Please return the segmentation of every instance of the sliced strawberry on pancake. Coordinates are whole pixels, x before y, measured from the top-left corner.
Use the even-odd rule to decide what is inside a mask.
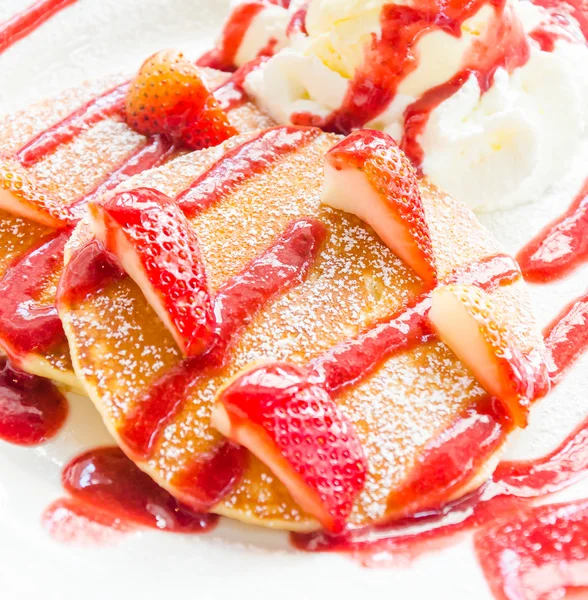
[[[420,193],[418,177],[409,160],[390,136],[382,132],[367,130],[355,132],[327,152],[325,164],[325,184],[322,201],[333,208],[352,213],[370,225],[378,234],[384,243],[404,261],[427,283],[435,283],[436,272],[430,235]]]
[[[212,93],[206,87],[196,66],[185,59],[181,53],[171,50],[157,52],[145,62],[129,89],[126,100],[126,117],[128,124],[140,133],[147,135],[164,134],[180,145],[194,150],[214,146],[235,135],[237,131],[230,123],[227,116]]]
[[[516,344],[508,327],[499,320],[494,309],[491,296],[475,286],[458,284],[437,287],[433,292],[429,318],[439,336],[470,369],[486,391],[500,400],[516,426],[522,427],[526,426],[531,402],[535,397],[534,382],[537,379],[529,362]]]
[[[163,194],[152,189],[140,188],[132,191],[119,193],[109,197],[103,203],[93,203],[89,205],[94,233],[110,252],[116,256],[127,273],[138,285],[153,308],[173,336],[183,353],[189,356],[205,351],[213,339],[214,321],[205,273],[196,236],[182,212],[174,201]]]
[[[212,416],[213,425],[227,437],[246,447],[273,470],[302,508],[315,517],[327,530],[338,531],[343,529],[355,501],[365,484],[367,465],[361,444],[351,424],[322,387],[311,381],[303,369],[284,363],[264,365],[238,376],[218,395]]]

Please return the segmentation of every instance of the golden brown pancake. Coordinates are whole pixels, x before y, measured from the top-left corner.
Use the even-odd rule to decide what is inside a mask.
[[[93,99],[123,83],[127,79],[121,76],[107,78],[87,83],[0,119],[0,192],[10,206],[11,193],[27,198],[41,193],[59,206],[69,206],[93,190],[111,174],[129,155],[145,146],[148,139],[133,130],[118,116],[108,117],[92,125],[31,166],[24,167],[15,156],[19,149],[42,132],[64,119]],[[0,209],[0,277],[5,274],[10,264],[23,256],[57,231],[49,227]],[[73,372],[66,342],[63,338],[50,347],[12,357],[17,365],[28,372],[50,378],[82,391]],[[230,122],[240,131],[244,132],[269,126],[273,123],[250,103],[246,103],[229,111]],[[51,276],[40,282],[35,292],[37,306],[48,307],[54,306],[56,286],[59,279],[61,265],[57,264]],[[209,88],[214,89],[229,77],[224,73],[203,68],[201,72]]]
[[[321,205],[324,154],[341,138],[322,133],[309,144],[284,156],[267,168],[235,185],[216,203],[190,220],[199,240],[212,294],[248,265],[299,219],[316,219],[326,225],[327,237],[305,281],[272,299],[234,339],[224,366],[205,369],[193,385],[186,387],[180,408],[167,420],[146,456],[139,456],[120,435],[128,422],[140,410],[152,386],[180,365],[182,357],[172,337],[130,277],[110,282],[105,288],[60,308],[76,373],[118,443],[147,474],[181,500],[198,508],[193,489],[184,484],[196,464],[210,456],[224,440],[210,424],[210,412],[216,394],[236,373],[260,361],[281,360],[304,366],[337,344],[355,336],[381,320],[395,314],[424,290],[420,279],[385,246],[370,228],[354,217]],[[383,361],[373,373],[336,397],[341,409],[354,426],[368,460],[368,480],[355,505],[349,522],[360,527],[419,510],[426,498],[405,500],[402,491],[421,465],[428,450],[449,434],[464,414],[477,414],[489,401],[464,364],[440,341],[430,341]],[[446,278],[460,268],[501,252],[499,245],[466,208],[424,181],[421,190],[439,280]],[[262,462],[249,454],[244,474],[213,511],[248,523],[297,531],[317,529],[317,523],[301,511],[282,484]],[[243,135],[215,148],[183,156],[125,182],[119,189],[149,187],[175,198],[227,151],[251,138]],[[525,353],[543,347],[533,316],[525,284],[519,279],[499,287],[492,295],[498,314],[511,326],[516,342]],[[445,495],[444,501],[461,496],[479,485],[494,467],[507,430],[470,476]],[[81,222],[71,237],[65,261],[92,236],[86,222]]]

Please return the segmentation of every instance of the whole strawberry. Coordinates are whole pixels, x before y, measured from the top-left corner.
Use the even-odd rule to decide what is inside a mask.
[[[217,145],[237,133],[213,95],[205,86],[196,67],[183,57],[182,53],[172,50],[164,50],[153,55],[142,66],[136,78],[131,82],[125,104],[127,123],[138,132],[147,135],[163,134],[180,146],[195,150]]]

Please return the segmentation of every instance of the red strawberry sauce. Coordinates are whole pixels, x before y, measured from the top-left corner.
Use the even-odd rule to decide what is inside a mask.
[[[25,37],[63,9],[75,3],[78,0],[39,0],[28,8],[5,22],[0,24],[0,54],[21,39]]]
[[[265,8],[264,2],[260,1],[246,2],[235,7],[229,19],[225,25],[218,47],[203,55],[197,62],[197,66],[207,67],[227,71],[231,71],[236,68],[235,59],[241,44],[248,30],[256,16]]]
[[[287,36],[290,37],[294,35],[302,33],[303,34],[307,34],[306,25],[306,19],[308,8],[309,0],[301,5],[299,9],[293,14],[287,29]]]
[[[588,3],[584,0],[533,0],[534,4],[546,8],[551,15],[554,21],[566,21],[568,17],[572,17],[578,24],[581,32],[584,38],[588,39]]]
[[[213,528],[218,520],[218,516],[195,512],[181,504],[143,472],[116,447],[105,447],[92,450],[77,457],[65,467],[62,476],[63,487],[71,497],[55,502],[46,512],[42,521],[53,536],[62,541],[79,541],[86,534],[94,535],[95,541],[105,541],[104,529],[126,532],[140,526],[177,533],[203,533]]]
[[[67,417],[68,411],[68,405],[66,399],[52,384],[49,380],[24,373],[16,369],[5,359],[1,357],[0,362],[0,439],[20,446],[30,446],[42,443],[52,438],[60,429]]]
[[[564,277],[588,259],[588,179],[569,209],[565,214],[548,226],[520,251],[517,258],[526,280],[535,283],[544,283]]]
[[[90,191],[76,201],[70,208],[75,217],[79,219],[85,214],[86,204],[108,191],[112,190],[125,180],[144,171],[158,166],[170,160],[178,150],[171,141],[160,135],[150,137],[144,145],[124,159],[119,165]]]
[[[269,57],[264,55],[247,63],[235,71],[228,80],[214,91],[214,95],[223,110],[229,111],[238,107],[245,103],[248,99],[244,86],[245,81],[248,75],[269,60]]]
[[[91,100],[81,107],[54,125],[43,131],[27,143],[17,152],[16,157],[23,166],[28,167],[38,162],[51,153],[59,146],[69,142],[88,128],[109,117],[118,113],[122,115],[126,94],[128,90],[128,83],[124,83]]]
[[[234,71],[237,67],[235,61],[240,47],[256,17],[270,4],[277,5],[287,9],[290,5],[290,1],[270,0],[257,0],[250,2],[244,2],[236,6],[231,13],[223,29],[222,35],[215,48],[203,55],[197,62],[198,66],[218,69],[224,71]],[[308,7],[306,2],[298,10],[294,12],[286,30],[286,35],[291,36],[298,33],[306,33],[305,20]],[[275,53],[278,43],[277,38],[271,37],[265,46],[261,48],[253,62],[260,58],[268,58]]]
[[[15,261],[0,280],[0,344],[17,365],[28,353],[46,351],[64,338],[64,332],[55,307],[51,305],[43,305],[36,302],[35,298],[55,271],[62,266],[64,247],[71,233],[68,228],[48,235],[36,246]]]
[[[471,74],[478,79],[482,91],[486,91],[492,84],[495,71],[501,67],[511,71],[527,62],[529,55],[528,44],[521,26],[505,7],[505,0],[476,0],[466,4],[459,2],[442,4],[432,0],[421,0],[416,5],[404,6],[390,4],[383,7],[381,15],[381,37],[373,36],[372,44],[367,50],[363,65],[359,67],[350,83],[342,106],[323,120],[307,113],[292,115],[292,122],[299,124],[312,124],[331,131],[347,134],[371,121],[383,113],[394,99],[401,83],[419,67],[418,43],[422,36],[436,30],[460,38],[462,24],[488,4],[495,12],[494,23],[489,26],[489,33],[475,44],[469,52],[468,61],[452,79],[428,91],[405,111],[406,128],[401,146],[417,167],[424,157],[417,139],[424,129],[430,114],[439,104],[459,90]]]
[[[501,600],[521,599],[530,600],[542,600],[550,598],[578,597],[585,598],[588,591],[588,500],[565,504],[559,504],[536,507],[522,513],[516,513],[500,519],[475,536],[475,547],[489,585],[496,597]]]
[[[310,143],[320,135],[320,130],[313,128],[289,127],[277,127],[266,130],[247,142],[228,152],[198,178],[185,190],[177,196],[176,200],[188,217],[192,217],[207,209],[219,201],[236,185],[257,173],[261,172],[286,155],[297,151]]]

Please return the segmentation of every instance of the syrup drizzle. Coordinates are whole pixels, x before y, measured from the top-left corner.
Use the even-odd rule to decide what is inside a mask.
[[[37,2],[24,11],[5,22],[0,24],[0,55],[11,46],[25,37],[51,18],[60,11],[75,3],[78,0],[38,0]]]
[[[89,451],[76,458],[65,467],[62,476],[63,487],[73,499],[83,505],[95,509],[128,525],[136,525],[179,533],[201,533],[209,530],[216,524],[218,517],[214,515],[197,513],[182,505],[144,473],[116,447],[107,447]]]
[[[249,99],[244,87],[245,81],[248,75],[269,60],[269,56],[263,55],[247,63],[235,71],[228,81],[214,91],[214,95],[223,110],[229,111],[242,105]]]
[[[326,233],[324,226],[317,221],[303,220],[294,223],[272,246],[219,289],[214,300],[214,311],[217,322],[215,332],[216,342],[207,355],[185,359],[153,385],[138,406],[134,414],[130,414],[119,433],[122,441],[132,454],[146,459],[168,423],[180,411],[191,388],[212,369],[219,368],[227,357],[231,342],[236,336],[272,298],[304,280],[315,260]],[[194,476],[193,472],[181,477],[182,484],[177,485],[203,504],[205,493],[201,487],[193,484]],[[236,469],[226,468],[227,478],[234,482]],[[203,466],[195,464],[194,469],[198,471],[201,483]],[[209,505],[216,503],[220,498],[216,496],[205,502]]]
[[[560,36],[556,33],[543,28],[537,28],[537,29],[529,33],[529,37],[533,39],[539,46],[542,51],[547,52],[553,52],[555,48],[556,41]]]
[[[0,304],[0,342],[3,348],[17,365],[31,352],[41,352],[50,348],[64,338],[63,328],[55,307],[39,303],[36,299],[51,276],[61,268],[64,247],[71,233],[68,228],[51,234],[13,263],[0,281],[0,296],[3,300]]]
[[[501,405],[487,395],[478,400],[475,406],[457,418],[452,427],[445,431],[441,436],[430,441],[410,474],[400,487],[389,496],[386,510],[391,514],[407,515],[435,513],[454,495],[475,477],[505,442],[510,428],[506,421]]]
[[[585,0],[533,0],[534,4],[547,9],[555,20],[565,20],[568,15],[577,21],[581,32],[585,39],[588,39],[588,7]]]
[[[190,506],[203,511],[209,510],[227,496],[241,479],[248,465],[248,454],[245,448],[223,440],[216,445],[204,460],[193,461],[191,465],[184,471],[175,475],[171,482],[183,500]]]
[[[549,369],[552,385],[558,385],[566,371],[588,348],[588,293],[574,301],[564,309],[558,317],[545,331],[546,345],[549,351],[550,361]]]
[[[105,513],[98,509],[72,498],[61,498],[50,505],[44,512],[42,516],[42,527],[53,539],[59,542],[86,546],[107,545],[113,545],[134,529],[116,517]]]
[[[246,2],[235,7],[224,27],[221,40],[218,46],[205,54],[195,63],[199,66],[212,68],[224,71],[232,71],[236,68],[235,61],[239,48],[253,21],[260,12],[264,10],[264,3],[259,1],[254,2]]]
[[[288,26],[286,33],[289,38],[298,34],[307,34],[306,23],[306,18],[309,6],[309,2],[305,2],[293,15]]]
[[[2,358],[0,362],[0,439],[17,445],[28,446],[40,444],[49,440],[58,432],[67,418],[68,410],[67,401],[49,380],[24,373],[14,368],[6,359]]]
[[[176,200],[188,217],[193,217],[220,201],[229,191],[246,179],[268,168],[286,155],[296,151],[313,141],[321,133],[318,129],[294,127],[279,127],[266,130],[251,140],[228,152],[204,173],[193,182],[190,187],[177,196]]]
[[[441,103],[455,94],[472,75],[477,79],[482,95],[492,86],[495,73],[500,68],[506,69],[509,73],[524,65],[529,60],[530,50],[526,37],[520,25],[505,16],[504,5],[495,3],[495,8],[501,16],[495,17],[497,21],[490,29],[491,33],[489,39],[474,45],[471,52],[473,57],[468,65],[448,81],[427,91],[422,97],[407,107],[404,114],[405,128],[401,146],[416,167],[420,168],[425,155],[418,141],[428,122],[430,115]]]
[[[357,337],[341,343],[315,359],[310,365],[310,369],[331,394],[342,390],[349,386],[354,385],[371,374],[376,368],[392,356],[415,347],[420,344],[437,339],[428,322],[428,313],[431,303],[431,294],[427,292],[411,301],[406,307],[389,318],[372,326]],[[501,254],[485,258],[478,262],[464,267],[458,270],[448,278],[449,282],[469,283],[490,292],[500,285],[506,285],[520,278],[520,271],[514,259],[507,255]]]
[[[540,23],[534,30],[529,33],[529,37],[537,43],[542,51],[547,52],[554,52],[557,41],[562,40],[573,44],[582,43],[585,39],[585,35],[581,32],[576,31],[573,18],[571,14],[572,3],[562,2],[556,6],[548,7],[549,19]],[[545,3],[532,0],[534,4],[545,7]]]
[[[459,91],[473,73],[469,71],[461,71],[450,80],[425,92],[421,98],[408,106],[404,113],[404,131],[400,146],[419,171],[424,159],[424,152],[418,140],[426,127],[432,112],[443,102]]]
[[[160,135],[155,135],[149,139],[145,145],[133,152],[112,172],[106,176],[105,180],[98,184],[89,192],[77,200],[70,208],[78,220],[85,214],[85,208],[88,203],[108,191],[112,190],[127,179],[144,171],[158,166],[171,159],[177,150],[171,141]]]
[[[235,7],[224,27],[220,42],[215,48],[205,53],[196,63],[199,67],[207,67],[230,72],[234,71],[237,67],[235,60],[240,47],[255,18],[264,10],[267,4],[273,4],[288,9],[291,3],[277,0],[267,0],[266,2],[258,1],[240,4]],[[306,34],[305,21],[309,3],[305,3],[293,14],[286,30],[287,38],[299,33]],[[271,37],[266,44],[258,53],[256,57],[240,68],[249,67],[260,59],[266,60],[274,55],[279,42],[276,38]]]
[[[28,142],[16,153],[16,157],[23,166],[29,167],[42,160],[57,149],[60,145],[68,143],[85,130],[101,121],[114,115],[123,113],[125,100],[129,84],[124,83],[91,100],[59,122],[45,130]]]
[[[380,365],[392,356],[411,349],[436,337],[429,324],[428,313],[431,303],[430,293],[419,297],[389,319],[375,325],[355,338],[339,344],[310,363],[310,370],[331,395],[363,380]]]
[[[501,600],[520,598],[531,600],[568,597],[567,592],[579,592],[584,599],[588,588],[588,500],[578,502],[535,507],[522,514],[505,517],[475,536],[475,548],[489,585],[496,597]]]
[[[373,36],[372,44],[367,50],[363,65],[359,67],[350,83],[342,105],[324,120],[305,113],[291,115],[292,123],[317,125],[326,130],[347,134],[373,120],[386,110],[396,95],[401,82],[418,68],[416,45],[424,33],[438,30],[454,37],[462,37],[461,28],[464,22],[475,14],[487,3],[495,9],[495,24],[489,28],[490,33],[487,38],[475,44],[470,53],[472,57],[471,64],[465,66],[462,73],[445,84],[431,91],[420,101],[408,109],[407,115],[413,118],[411,130],[415,135],[404,142],[410,153],[416,144],[416,137],[425,124],[431,111],[442,101],[458,90],[457,83],[465,81],[465,73],[471,73],[477,77],[483,90],[487,90],[497,69],[503,67],[510,71],[526,63],[530,54],[525,35],[519,25],[506,14],[504,0],[495,0],[489,3],[484,0],[476,0],[467,4],[459,3],[444,6],[424,0],[415,6],[400,6],[393,4],[384,6],[381,13],[381,23],[382,33],[380,37]],[[413,152],[418,167],[418,152]]]
[[[588,475],[588,417],[572,433],[558,448],[546,456],[536,460],[528,461],[506,461],[500,464],[495,473],[494,478],[509,495],[532,498],[547,495],[563,489],[584,478]]]
[[[98,293],[112,283],[124,277],[124,273],[111,255],[106,252],[100,242],[92,238],[74,253],[65,267],[59,283],[57,294],[57,305],[62,306],[72,306],[81,302],[91,295]]]
[[[556,221],[548,226],[521,250],[517,257],[526,281],[537,283],[545,283],[564,277],[588,259],[588,179],[568,211]]]

